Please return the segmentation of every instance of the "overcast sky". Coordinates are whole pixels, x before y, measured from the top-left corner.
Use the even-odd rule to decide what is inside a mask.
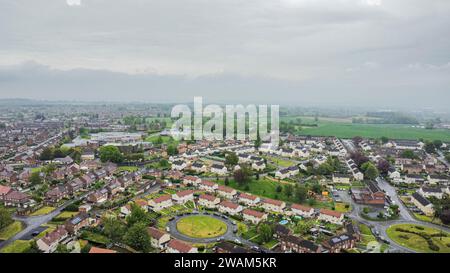
[[[138,101],[192,101],[194,95],[203,95],[209,101],[295,104],[304,105],[330,105],[426,108],[433,107],[444,109],[449,108],[450,94],[450,0],[110,0],[0,0],[0,98],[25,98],[67,100]]]

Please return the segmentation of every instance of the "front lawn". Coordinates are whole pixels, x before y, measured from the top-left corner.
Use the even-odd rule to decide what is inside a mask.
[[[18,233],[23,229],[23,226],[21,222],[17,221],[14,222],[1,230],[0,231],[0,240],[2,240],[4,241],[9,239]]]
[[[182,219],[177,222],[177,230],[182,233],[192,238],[212,238],[220,236],[226,233],[227,229],[227,225],[222,221],[218,219],[211,217],[198,215],[200,216],[190,216]]]
[[[48,214],[54,211],[55,209],[56,208],[52,207],[45,206],[41,208],[34,212],[29,215],[30,216],[39,216]]]

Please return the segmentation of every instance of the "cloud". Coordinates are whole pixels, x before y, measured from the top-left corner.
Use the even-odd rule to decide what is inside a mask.
[[[70,6],[80,6],[81,4],[81,0],[66,0],[67,4]]]

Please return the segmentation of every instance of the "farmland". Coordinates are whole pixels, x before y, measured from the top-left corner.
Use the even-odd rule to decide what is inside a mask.
[[[281,121],[287,121],[299,118],[306,123],[317,123],[318,127],[310,127],[304,126],[297,131],[297,134],[302,135],[327,136],[335,136],[339,138],[351,138],[355,136],[359,136],[367,138],[380,138],[384,136],[393,139],[404,139],[417,140],[421,138],[427,140],[435,140],[450,141],[450,130],[438,129],[429,130],[421,128],[415,128],[410,125],[394,124],[353,124],[351,120],[343,119],[333,119],[319,118],[319,122],[315,122],[313,118],[300,116],[296,117],[282,117]]]

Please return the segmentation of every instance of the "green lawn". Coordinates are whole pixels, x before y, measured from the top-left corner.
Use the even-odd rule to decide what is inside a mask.
[[[272,156],[266,156],[266,159],[272,161],[279,166],[282,167],[286,168],[291,166],[295,165],[295,162],[294,162],[280,158]]]
[[[120,172],[121,171],[134,172],[139,170],[139,168],[135,166],[120,166],[122,167],[118,167],[117,170],[118,171]]]
[[[429,130],[420,128],[414,128],[410,125],[394,124],[354,124],[346,120],[335,120],[319,118],[318,127],[304,127],[296,133],[303,135],[334,136],[341,138],[351,138],[355,136],[360,136],[368,138],[379,138],[383,136],[393,139],[408,139],[417,140],[421,138],[429,140],[435,140],[450,141],[450,130],[440,129]],[[312,118],[299,117],[305,122],[310,123],[315,123]],[[293,118],[298,118],[296,117],[282,117],[281,120],[287,121]]]
[[[450,234],[444,232],[442,238],[439,237],[440,231],[436,229],[428,227],[418,225],[410,224],[400,224],[398,225],[394,225],[388,228],[387,231],[388,236],[397,243],[403,246],[417,251],[423,253],[450,253]],[[425,238],[417,234],[396,230],[399,228],[408,231],[425,234],[431,237],[432,242],[440,249],[438,250],[432,250],[427,242]]]
[[[154,135],[156,136],[151,136],[146,138],[145,141],[154,143],[155,141],[156,143],[160,136],[162,140],[163,145],[164,144],[172,144],[170,143],[178,144],[178,142],[174,140],[171,136],[164,136]]]
[[[30,241],[16,240],[2,249],[1,248],[0,253],[23,253],[29,250],[31,246],[31,245]]]
[[[55,210],[55,209],[56,208],[52,207],[45,206],[41,208],[34,212],[29,215],[31,216],[39,216],[48,214]]]
[[[20,232],[23,228],[22,223],[18,221],[16,221],[14,222],[8,226],[0,230],[0,240],[4,240],[3,241],[7,240],[15,235]]]
[[[81,238],[88,241],[99,244],[103,244],[105,245],[109,243],[109,239],[106,237],[100,234],[91,232],[89,231],[83,231],[80,237]]]
[[[177,230],[183,234],[193,238],[212,238],[220,236],[226,233],[227,229],[226,224],[222,221],[212,217],[199,215],[197,216],[190,216],[182,219],[177,222]]]

